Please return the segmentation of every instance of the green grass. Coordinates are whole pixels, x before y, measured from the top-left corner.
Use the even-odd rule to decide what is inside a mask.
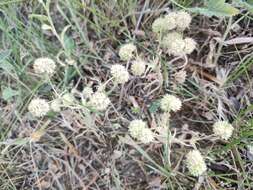
[[[200,184],[200,189],[224,188],[222,182],[237,188],[250,189],[253,185],[251,168],[252,164],[248,156],[247,145],[253,142],[252,98],[252,47],[232,46],[226,47],[206,32],[207,30],[220,32],[222,40],[230,39],[242,35],[244,30],[253,35],[248,26],[252,26],[252,18],[248,13],[229,18],[210,18],[195,14],[190,28],[185,34],[196,39],[199,49],[188,57],[188,64],[184,69],[188,74],[184,84],[177,84],[174,79],[174,74],[179,71],[178,66],[184,59],[171,63],[172,58],[162,52],[158,47],[156,38],[151,29],[152,21],[169,8],[178,10],[202,5],[197,1],[190,0],[170,1],[154,1],[148,0],[143,3],[137,0],[110,1],[105,0],[97,1],[70,0],[48,1],[44,8],[38,1],[12,0],[2,0],[0,4],[0,162],[0,190],[29,189],[132,189],[146,189],[154,183],[162,189],[192,189]],[[156,62],[163,68],[149,71],[147,76],[140,78],[131,78],[129,83],[123,86],[115,86],[111,81],[105,85],[113,105],[103,113],[97,113],[78,103],[63,110],[59,113],[50,112],[45,118],[33,118],[26,108],[33,97],[42,97],[50,101],[74,89],[81,92],[83,88],[90,85],[95,89],[110,79],[110,66],[117,63],[124,64],[118,57],[119,47],[127,42],[132,42],[137,46],[139,55],[151,63]],[[127,126],[131,120],[142,118],[153,129],[162,125],[163,116],[159,108],[159,101],[164,93],[176,94],[184,102],[181,112],[172,114],[165,140],[145,145],[135,141],[128,136]],[[191,176],[185,164],[185,155],[194,147],[198,148],[204,156],[209,169],[206,174],[199,179]],[[49,80],[34,73],[33,66],[34,60],[43,56],[56,60],[57,66],[56,72]],[[212,134],[212,124],[219,118],[228,119],[235,128],[233,136],[228,142],[218,140]],[[210,39],[214,40],[216,49],[213,59],[217,64],[215,69],[202,67],[209,49]],[[202,75],[196,69],[217,78],[217,72],[221,67],[229,72],[221,86]],[[238,22],[243,30],[238,33],[231,30],[231,25]],[[48,25],[53,31],[42,31],[42,24]],[[75,59],[76,65],[67,65],[66,59]],[[33,141],[33,134],[41,134],[39,141]],[[231,96],[239,105],[239,109],[234,106]],[[224,164],[228,169],[224,171],[219,170]],[[212,164],[218,164],[218,169],[212,168]],[[75,94],[79,103],[80,97]],[[138,36],[137,32],[145,32]]]

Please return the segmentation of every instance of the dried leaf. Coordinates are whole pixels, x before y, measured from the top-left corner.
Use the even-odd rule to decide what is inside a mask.
[[[253,37],[239,37],[235,38],[225,41],[224,42],[225,45],[229,45],[240,44],[249,43],[253,43]]]

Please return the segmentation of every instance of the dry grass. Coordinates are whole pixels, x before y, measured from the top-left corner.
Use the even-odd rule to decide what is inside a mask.
[[[252,43],[234,44],[225,45],[221,42],[238,37],[253,37],[251,14],[242,10],[242,14],[229,18],[208,17],[194,14],[191,26],[185,33],[197,41],[199,47],[188,58],[187,65],[183,59],[173,60],[173,58],[163,54],[158,48],[155,35],[151,31],[151,25],[154,19],[169,10],[179,8],[169,1],[139,1],[135,0],[121,1],[109,1],[57,0],[50,3],[50,15],[59,37],[62,30],[68,25],[63,42],[51,32],[41,30],[42,21],[34,14],[47,14],[37,1],[21,2],[0,1],[0,75],[1,79],[0,114],[0,190],[27,189],[53,189],[57,190],[82,189],[107,189],[114,190],[139,189],[253,189],[252,156],[246,146],[252,143],[253,133],[252,107],[253,95]],[[144,77],[132,77],[126,84],[116,86],[110,81],[106,86],[106,91],[112,90],[109,96],[112,102],[111,106],[103,113],[92,112],[85,107],[79,108],[70,106],[59,113],[50,112],[45,118],[35,119],[27,112],[27,106],[32,98],[38,96],[50,100],[65,92],[78,91],[89,85],[95,90],[110,78],[110,65],[117,63],[126,64],[118,58],[119,46],[129,40],[136,44],[139,55],[157,67],[153,70],[149,69]],[[160,126],[164,116],[159,109],[159,100],[167,92],[178,96],[183,102],[182,111],[172,114],[167,138],[145,145],[136,142],[128,136],[128,125],[131,120],[139,118],[147,121],[150,128],[154,129]],[[208,170],[206,174],[198,178],[192,177],[185,166],[185,154],[196,145],[206,159]],[[48,82],[43,77],[35,75],[32,68],[33,61],[40,56],[48,56],[55,59],[58,65],[57,72]],[[218,139],[212,134],[212,124],[219,119],[228,119],[235,128],[233,138],[226,142]],[[175,76],[183,67],[187,74],[185,82],[180,84]],[[65,58],[72,58],[78,63],[74,66],[61,66],[59,59],[64,63]],[[197,7],[198,3],[191,1],[181,1],[184,6],[192,5]],[[66,52],[65,56],[60,55],[61,50]],[[75,98],[80,99],[77,92]]]

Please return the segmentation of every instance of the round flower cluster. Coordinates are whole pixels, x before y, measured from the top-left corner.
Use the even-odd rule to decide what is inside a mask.
[[[192,19],[190,14],[184,11],[178,11],[176,14],[176,18],[177,28],[180,30],[184,30],[189,27],[190,24]]]
[[[131,70],[133,74],[133,75],[138,76],[142,75],[145,71],[146,67],[146,63],[144,61],[140,60],[135,60],[137,61],[133,61],[131,66]]]
[[[111,68],[111,74],[116,83],[121,84],[122,84],[128,81],[129,79],[129,74],[127,70],[124,66],[117,64],[115,66],[114,64]]]
[[[133,54],[136,50],[136,46],[134,44],[130,43],[126,44],[122,46],[121,47],[119,51],[119,55],[121,59],[121,60],[126,61],[130,60],[133,56]]]
[[[175,112],[180,110],[182,105],[182,103],[180,99],[172,95],[166,94],[161,100],[160,105],[161,109],[166,112],[173,111]]]
[[[34,98],[36,99],[31,100],[30,104],[28,105],[28,109],[31,114],[36,117],[40,117],[45,116],[50,109],[50,107],[48,103],[45,99],[38,98]]]
[[[152,31],[156,33],[162,33],[176,28],[176,22],[175,18],[170,15],[166,15],[165,17],[160,17],[155,20],[152,25]]]
[[[191,54],[196,48],[196,44],[197,44],[193,39],[188,37],[184,39],[183,38],[182,34],[181,34],[177,32],[170,32],[164,37],[162,43],[161,42],[162,47],[166,49],[168,53],[169,53],[175,56],[180,56],[186,54]]]
[[[190,14],[184,11],[180,11],[176,12],[171,12],[163,17],[160,17],[155,20],[152,25],[152,31],[156,33],[162,33],[167,32],[174,29],[178,29],[178,30],[182,31],[189,27],[190,24],[192,19],[190,15]]]
[[[193,150],[189,152],[186,156],[186,163],[187,167],[189,170],[191,174],[191,175],[195,176],[199,176],[203,174],[207,169],[205,162],[201,154],[198,150]]]
[[[232,135],[234,129],[232,125],[229,123],[227,122],[229,121],[216,121],[218,122],[214,123],[213,127],[213,131],[215,135],[219,136],[221,139],[228,140]]]
[[[154,137],[152,131],[148,128],[147,127],[145,122],[141,120],[134,120],[130,122],[129,129],[130,135],[134,138],[135,138],[145,144],[148,143],[152,142],[154,139]]]
[[[185,45],[183,52],[186,54],[191,54],[196,48],[197,43],[196,42],[194,39],[188,37],[184,39]]]
[[[96,92],[91,96],[93,97],[90,97],[89,105],[95,109],[99,111],[102,111],[106,109],[110,103],[110,99],[107,96],[107,95],[101,92]]]
[[[40,74],[46,74],[50,76],[54,73],[56,66],[55,62],[51,59],[46,57],[41,57],[43,58],[39,58],[34,61],[33,68],[35,72],[35,73]]]

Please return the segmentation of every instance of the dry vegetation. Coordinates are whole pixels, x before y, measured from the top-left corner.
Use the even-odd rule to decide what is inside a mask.
[[[156,36],[152,30],[152,24],[155,19],[173,10],[204,6],[201,1],[187,0],[174,1],[164,0],[52,0],[47,11],[37,0],[23,1],[0,0],[0,7],[0,137],[0,190],[28,190],[32,189],[69,190],[137,190],[148,189],[152,190],[175,189],[253,189],[253,83],[252,79],[253,73],[252,62],[253,24],[251,12],[242,7],[238,8],[241,13],[228,17],[207,16],[191,12],[192,20],[189,28],[184,31],[184,35],[193,38],[197,43],[197,49],[185,58],[179,58],[163,53]],[[165,94],[172,94],[180,98],[182,105],[181,111],[171,113],[167,130],[163,131],[165,137],[157,136],[153,143],[143,144],[129,136],[128,125],[133,119],[143,119],[151,130],[156,131],[168,116],[159,109],[161,97]],[[116,64],[128,65],[132,62],[121,61],[118,54],[120,46],[131,41],[137,48],[138,56],[148,62],[145,74],[140,77],[131,75],[129,80],[124,84],[115,85],[111,79],[110,67]],[[28,105],[33,98],[38,97],[51,101],[67,93],[71,93],[75,98],[69,105],[68,101],[59,112],[49,111],[45,117],[33,117],[28,110]],[[96,91],[103,86],[111,102],[105,111],[97,111],[83,105],[81,99],[83,89],[88,86]],[[200,150],[207,166],[207,172],[196,178],[190,174],[185,162],[185,155],[194,148]],[[56,62],[56,71],[51,78],[36,74],[33,67],[34,61],[40,57],[49,57]],[[218,120],[228,120],[234,127],[233,136],[228,140],[222,140],[213,134],[212,125]]]

